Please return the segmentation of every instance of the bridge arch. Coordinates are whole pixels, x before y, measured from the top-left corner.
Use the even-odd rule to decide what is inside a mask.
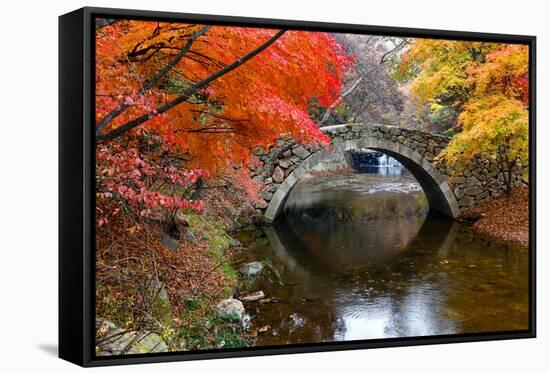
[[[454,194],[446,180],[432,164],[429,160],[413,149],[403,144],[389,140],[372,136],[365,136],[360,138],[346,140],[333,145],[333,149],[324,148],[308,156],[287,176],[274,193],[265,212],[265,218],[270,221],[274,220],[282,210],[291,191],[300,178],[313,169],[318,163],[329,160],[337,152],[345,152],[353,150],[370,149],[384,153],[398,160],[410,171],[420,184],[427,198],[431,209],[456,219],[460,214],[459,206]]]

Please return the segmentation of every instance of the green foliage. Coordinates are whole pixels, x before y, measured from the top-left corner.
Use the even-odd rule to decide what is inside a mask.
[[[452,131],[453,124],[457,120],[458,113],[456,109],[452,107],[442,105],[432,101],[429,106],[428,110],[426,110],[426,116],[431,123],[435,123],[439,124],[439,127],[445,129],[443,132]]]
[[[236,271],[227,260],[225,255],[225,251],[230,245],[232,238],[226,232],[223,226],[212,221],[197,213],[191,212],[184,216],[186,221],[190,224],[195,234],[207,240],[207,254],[214,262],[216,267],[224,274],[227,283],[223,292],[224,296],[229,296],[234,287],[238,281],[238,276]]]
[[[337,125],[338,124],[349,123],[353,116],[353,113],[351,109],[346,103],[347,102],[342,101],[331,110],[328,118],[323,124],[323,126]],[[314,98],[308,101],[308,113],[310,117],[314,119],[318,122],[323,118],[323,116],[329,107],[321,105],[317,99]]]
[[[279,285],[281,286],[285,285],[283,284],[281,276],[278,270],[272,263],[270,260],[263,260],[262,263],[264,267],[265,271],[264,272],[265,276],[269,282],[273,283],[275,282]]]
[[[172,349],[177,350],[214,349],[223,347],[228,348],[236,348],[246,346],[250,343],[245,337],[245,331],[239,321],[229,321],[221,319],[214,315],[213,308],[207,300],[203,298],[198,298],[191,301],[187,304],[187,308],[181,319],[186,322],[174,333]]]
[[[456,136],[457,132],[455,129],[451,128],[448,129],[443,132],[443,135],[450,137]]]

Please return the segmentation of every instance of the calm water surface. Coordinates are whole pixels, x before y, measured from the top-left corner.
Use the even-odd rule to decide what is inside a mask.
[[[249,247],[237,258],[237,264],[253,261],[269,261],[279,272],[283,285],[263,277],[248,287],[250,291],[262,290],[274,303],[251,303],[246,305],[256,327],[269,325],[272,329],[258,335],[255,345],[272,345],[475,332],[520,330],[528,328],[528,252],[473,233],[468,226],[429,212],[427,201],[420,187],[408,172],[394,170],[375,174],[367,173],[305,178],[297,184],[287,202],[284,211],[273,226],[252,235],[243,234],[240,239]]]

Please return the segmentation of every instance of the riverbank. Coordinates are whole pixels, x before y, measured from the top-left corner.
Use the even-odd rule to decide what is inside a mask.
[[[176,220],[177,228],[172,228],[169,236],[162,222],[142,219],[125,212],[111,219],[109,224],[98,228],[97,233],[96,268],[96,352],[101,355],[188,350],[244,346],[248,344],[248,333],[243,327],[241,321],[222,318],[215,312],[219,301],[232,297],[239,284],[239,277],[231,262],[234,251],[239,249],[241,244],[230,236],[230,232],[244,229],[257,218],[255,209],[248,200],[246,193],[223,181],[215,181],[210,184],[217,187],[206,188],[202,197],[206,207],[202,214],[193,213],[179,214]]]
[[[528,247],[529,243],[529,190],[527,186],[520,188],[514,188],[511,200],[504,195],[486,202],[478,206],[469,209],[463,216],[466,220],[475,221],[472,228],[477,232],[502,240],[515,243],[524,247]]]
[[[270,228],[271,242],[261,229],[243,235],[242,230],[252,229],[261,218],[261,212],[254,208],[246,191],[237,189],[229,181],[212,181],[202,191],[201,199],[205,202],[205,212],[178,214],[176,221],[177,227],[167,231],[162,222],[143,219],[124,212],[97,230],[96,275],[96,350],[99,355],[194,350],[321,341],[329,341],[336,336],[346,336],[356,330],[346,331],[330,306],[343,300],[326,303],[334,294],[353,293],[359,274],[367,274],[367,290],[398,295],[408,282],[401,276],[406,272],[398,266],[388,273],[379,273],[395,255],[394,251],[364,251],[364,242],[379,248],[405,248],[411,243],[426,243],[420,247],[438,250],[438,243],[445,243],[452,224],[417,219],[427,207],[424,195],[415,189],[405,191],[399,185],[412,182],[402,175],[389,180],[384,176],[359,174],[355,184],[350,184],[341,177],[350,171],[340,170],[332,173],[339,183],[332,183],[324,171],[301,181],[309,185],[301,195],[298,187],[288,203],[292,207],[294,198],[300,205],[295,217],[289,221],[297,231],[284,226]],[[476,232],[525,246],[528,242],[528,188],[515,189],[512,200],[502,197],[471,209],[462,218],[473,223]],[[487,253],[487,261],[495,263],[494,270],[502,266],[485,247],[490,240],[475,240],[469,233],[453,238],[455,242],[472,256]],[[262,276],[241,275],[236,269],[246,264],[265,269]],[[464,251],[459,259],[448,259],[449,263],[470,266],[477,260],[464,259]],[[449,267],[448,276],[457,277],[460,283],[468,283],[471,279],[462,279],[463,273],[454,274]],[[319,183],[324,183],[323,194],[312,194]],[[355,266],[370,263],[365,271],[357,273]],[[364,308],[363,303],[356,305],[350,300],[351,307]],[[244,242],[244,246],[230,235],[235,235]],[[327,214],[318,214],[319,205]],[[419,262],[419,272],[426,267]],[[220,304],[226,316],[220,315]],[[348,188],[340,188],[343,180]],[[311,207],[310,214],[301,214]],[[279,243],[280,247],[272,248],[273,243]],[[406,258],[403,263],[416,262]],[[423,251],[424,261],[430,260]]]

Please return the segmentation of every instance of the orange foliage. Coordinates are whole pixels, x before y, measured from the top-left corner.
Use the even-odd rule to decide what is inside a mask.
[[[193,33],[203,29],[203,25],[122,20],[98,29],[96,33],[96,124],[100,123],[108,113],[122,105],[128,105],[127,109],[108,123],[102,135],[144,114],[149,114],[151,119],[127,133],[130,137],[148,132],[159,135],[173,152],[190,156],[189,168],[205,168],[216,174],[236,165],[246,165],[251,159],[250,150],[258,145],[267,146],[281,135],[291,135],[300,141],[326,142],[325,138],[308,115],[308,103],[313,99],[327,107],[339,97],[344,71],[351,60],[332,36],[327,33],[288,31],[272,45],[250,60],[214,81],[182,103],[162,114],[156,113],[156,108],[174,99],[192,84],[209,76],[262,45],[274,35],[277,30],[239,27],[213,26],[195,40],[183,58],[151,88],[143,90],[144,86],[183,49]]]

